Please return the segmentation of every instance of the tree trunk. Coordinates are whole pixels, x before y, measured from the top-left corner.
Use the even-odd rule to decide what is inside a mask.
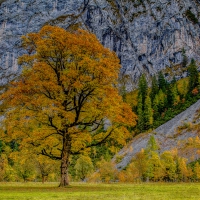
[[[61,157],[61,178],[59,187],[64,187],[69,185],[68,171],[69,163],[69,159],[71,147],[71,138],[66,134],[63,138],[63,145]]]
[[[45,180],[45,176],[42,176],[42,182],[44,185]]]
[[[48,174],[49,173],[46,173],[42,174],[42,183],[45,183],[46,180],[47,182]]]

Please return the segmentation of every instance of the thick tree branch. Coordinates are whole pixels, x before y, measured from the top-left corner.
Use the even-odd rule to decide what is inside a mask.
[[[51,153],[52,152],[48,153],[47,153],[45,149],[42,149],[41,153],[39,153],[39,155],[43,155],[48,157],[54,160],[61,160],[61,156],[56,156]]]

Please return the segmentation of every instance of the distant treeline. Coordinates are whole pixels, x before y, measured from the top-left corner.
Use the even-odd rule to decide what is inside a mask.
[[[199,75],[195,61],[192,59],[190,64],[187,69],[188,71],[188,77],[186,80],[182,80],[178,83],[175,77],[173,77],[172,81],[168,83],[161,70],[158,74],[158,76],[153,76],[152,79],[151,88],[148,88],[147,81],[144,74],[140,77],[138,87],[138,95],[134,98],[136,98],[137,104],[133,109],[138,115],[138,123],[134,131],[138,133],[146,131],[150,129],[154,129],[168,121],[181,112],[187,109],[191,105],[197,101],[200,97],[199,90],[200,90],[199,86],[200,84],[199,79]]]

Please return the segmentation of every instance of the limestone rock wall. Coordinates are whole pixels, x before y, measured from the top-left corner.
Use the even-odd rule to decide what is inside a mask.
[[[0,0],[0,66],[14,70],[18,70],[17,57],[25,52],[20,47],[20,37],[27,33],[39,30],[43,25],[48,24],[60,26],[66,29],[77,26],[88,30],[96,34],[103,45],[115,51],[119,57],[122,65],[121,74],[129,74],[133,83],[144,72],[151,75],[168,66],[180,63],[182,60],[182,49],[184,48],[188,57],[196,59],[200,61],[200,23],[195,23],[186,15],[186,11],[190,10],[200,22],[199,16],[200,14],[200,0]]]

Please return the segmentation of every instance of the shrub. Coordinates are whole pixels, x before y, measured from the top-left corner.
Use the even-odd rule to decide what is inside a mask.
[[[192,126],[191,122],[184,122],[183,125],[179,126],[178,129],[179,131],[184,130],[190,130]]]
[[[192,13],[191,10],[187,10],[185,14],[186,14],[187,18],[195,24],[199,23],[198,22],[198,20],[195,15],[195,14]]]

